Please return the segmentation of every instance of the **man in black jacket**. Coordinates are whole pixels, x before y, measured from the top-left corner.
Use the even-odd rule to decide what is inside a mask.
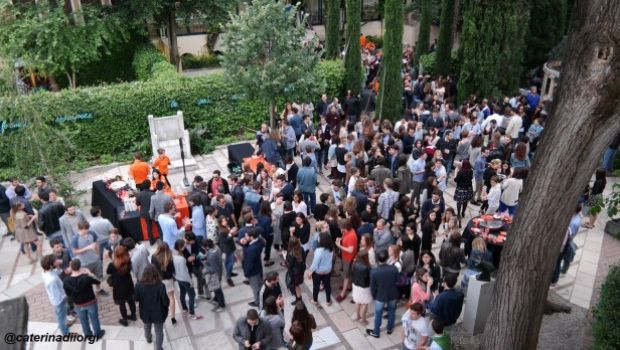
[[[0,218],[4,223],[7,228],[7,232],[5,235],[9,235],[13,233],[8,230],[8,219],[10,215],[10,203],[9,199],[6,194],[6,189],[1,183],[0,185]]]
[[[39,229],[44,232],[50,241],[55,238],[62,239],[61,229],[59,220],[65,213],[65,208],[60,202],[51,202],[49,199],[49,192],[43,192],[39,197],[42,203],[41,209],[39,210],[38,219]]]
[[[350,125],[354,125],[357,121],[360,114],[361,107],[360,106],[360,102],[357,96],[352,93],[350,89],[347,92],[347,96],[345,100],[343,108],[349,120]]]
[[[374,329],[367,329],[366,333],[372,337],[379,338],[383,312],[385,306],[387,306],[388,314],[387,333],[391,334],[393,330],[394,326],[397,299],[399,298],[399,291],[396,285],[398,277],[398,271],[395,266],[387,264],[388,256],[387,250],[381,250],[376,253],[376,257],[379,265],[371,270],[370,280],[371,279],[370,287],[372,295],[375,302],[375,310]]]
[[[144,220],[146,224],[147,235],[149,239],[150,244],[154,245],[156,240],[153,231],[153,225],[156,223],[151,218],[149,214],[151,202],[151,198],[155,193],[150,189],[151,181],[147,178],[141,185],[141,190],[136,196],[136,204],[139,208],[139,213],[141,220]]]
[[[267,321],[259,318],[258,312],[254,309],[249,309],[245,317],[238,318],[233,333],[233,338],[239,345],[239,350],[251,349],[256,350],[264,349],[271,342],[272,334],[271,328]]]
[[[101,329],[98,312],[98,304],[93,289],[93,285],[99,286],[101,282],[88,270],[82,268],[80,260],[75,259],[70,262],[71,272],[71,276],[66,278],[63,282],[64,289],[68,297],[72,299],[75,306],[75,310],[79,317],[82,327],[85,336],[89,337],[94,335],[99,339],[104,336],[105,330]]]
[[[445,167],[446,165],[446,172],[449,176],[450,172],[451,172],[454,159],[456,153],[457,141],[458,140],[454,139],[452,131],[448,130],[444,133],[444,137],[439,140],[436,145],[437,149],[441,150],[443,158],[446,162]]]

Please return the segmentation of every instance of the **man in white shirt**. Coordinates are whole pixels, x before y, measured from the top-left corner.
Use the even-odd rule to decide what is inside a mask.
[[[419,303],[415,303],[410,306],[408,311],[401,317],[403,332],[402,341],[403,339],[403,349],[408,349],[412,350],[420,348],[424,348],[427,346],[428,340],[431,335],[428,322],[422,315],[424,311],[424,306]]]
[[[63,283],[59,276],[60,270],[54,268],[54,264],[57,258],[52,254],[44,256],[41,260],[41,266],[43,270],[42,277],[43,283],[50,302],[54,308],[56,317],[61,334],[65,335],[69,333],[69,329],[67,323],[67,297],[63,287]]]

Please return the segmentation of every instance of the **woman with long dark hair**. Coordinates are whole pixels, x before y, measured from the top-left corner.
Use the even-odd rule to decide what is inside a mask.
[[[136,321],[136,307],[133,299],[134,289],[134,284],[131,275],[131,260],[127,248],[119,244],[114,250],[112,262],[107,267],[106,273],[110,276],[110,280],[112,283],[113,298],[115,303],[119,306],[120,313],[122,318],[118,322],[124,326],[128,326],[128,320]],[[127,309],[125,304],[128,304],[131,314],[127,316]]]
[[[428,250],[423,250],[420,255],[420,259],[417,266],[421,268],[425,268],[428,272],[430,277],[432,277],[433,281],[431,288],[432,292],[433,291],[437,290],[440,282],[441,272],[440,268],[437,263],[434,254]]]
[[[155,335],[154,350],[163,350],[163,331],[164,323],[168,315],[169,306],[170,300],[167,294],[166,289],[162,281],[159,273],[154,265],[149,264],[145,268],[142,274],[142,278],[135,287],[134,298],[139,304],[139,309],[140,317],[144,324],[144,332],[147,343],[152,342],[152,338],[151,327],[153,326],[155,330]]]
[[[302,256],[304,263],[310,246],[309,244],[310,234],[310,224],[305,214],[301,213],[297,213],[295,219],[294,226],[291,227],[291,234],[298,238],[302,246]]]
[[[172,253],[167,243],[162,241],[158,241],[153,254],[151,258],[151,262],[155,267],[159,273],[169,299],[170,311],[172,324],[176,326],[175,311],[174,277],[175,269],[173,262]]]
[[[231,278],[236,275],[233,273],[234,259],[234,255],[236,248],[234,237],[235,237],[237,233],[237,229],[234,227],[230,229],[227,216],[221,215],[218,219],[218,244],[223,254],[225,254],[225,265],[227,282],[230,287],[235,286]]]
[[[363,326],[368,324],[366,317],[369,304],[373,302],[373,299],[370,288],[370,274],[371,268],[368,257],[367,251],[361,250],[358,254],[352,268],[352,296],[356,306],[356,318]]]
[[[302,333],[299,337],[295,337],[295,342],[303,344],[304,348],[308,350],[311,348],[313,340],[312,335],[312,331],[317,328],[317,325],[314,316],[309,313],[304,303],[300,300],[295,303],[295,307],[293,313],[291,323],[294,324],[297,322],[301,327]]]
[[[302,247],[300,241],[296,236],[292,236],[289,241],[286,259],[287,271],[287,279],[286,277],[287,286],[293,295],[295,295],[295,301],[291,303],[294,305],[296,301],[300,301],[302,296],[301,291],[301,285],[303,282],[303,275],[306,268],[305,262],[303,259]]]
[[[454,197],[454,199],[457,203],[457,215],[459,220],[465,216],[466,209],[469,201],[473,198],[473,187],[472,183],[473,179],[473,170],[470,162],[467,159],[462,161],[461,166],[455,178],[456,186]]]

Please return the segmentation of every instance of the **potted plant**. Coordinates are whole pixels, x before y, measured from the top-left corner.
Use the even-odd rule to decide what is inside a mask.
[[[612,193],[605,199],[604,204],[607,209],[607,213],[610,219],[606,224],[605,228],[605,232],[614,236],[620,240],[620,217],[616,217],[620,211],[620,183],[615,183],[612,187]],[[597,209],[602,210],[602,207]]]

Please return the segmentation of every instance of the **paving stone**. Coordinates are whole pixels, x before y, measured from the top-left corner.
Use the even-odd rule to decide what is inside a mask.
[[[199,337],[194,340],[194,344],[200,349],[234,349],[237,347],[235,342],[233,340],[231,335],[223,331],[213,333]]]
[[[120,340],[128,340],[130,341],[145,340],[143,327],[133,327],[129,326],[131,327],[122,327],[120,328],[118,334],[113,338]]]
[[[340,340],[337,335],[331,327],[326,327],[313,332],[313,340],[312,349],[321,349],[330,348],[335,345],[340,343]]]
[[[84,350],[102,350],[103,348],[103,341],[99,341],[91,344],[87,342],[85,344]],[[116,350],[109,347],[107,347],[107,349]]]
[[[111,340],[113,339],[107,340],[106,338],[105,343],[105,348],[114,350],[119,349],[130,349],[130,341],[126,340]]]
[[[57,350],[59,346],[62,343],[52,342],[39,342],[35,343],[32,343],[32,349],[35,350]]]
[[[167,350],[194,350],[194,349],[189,339],[190,338],[185,337],[184,338],[180,338],[172,341],[173,342],[168,343],[164,343],[164,347],[163,348]]]
[[[372,345],[369,342],[365,333],[363,334],[359,329],[355,329],[350,331],[342,333],[342,335],[345,339],[350,347],[353,349],[360,350],[369,349],[373,349]]]
[[[344,332],[356,328],[356,324],[351,320],[350,316],[343,311],[333,313],[329,315],[329,316],[331,320],[334,324],[339,332]]]

